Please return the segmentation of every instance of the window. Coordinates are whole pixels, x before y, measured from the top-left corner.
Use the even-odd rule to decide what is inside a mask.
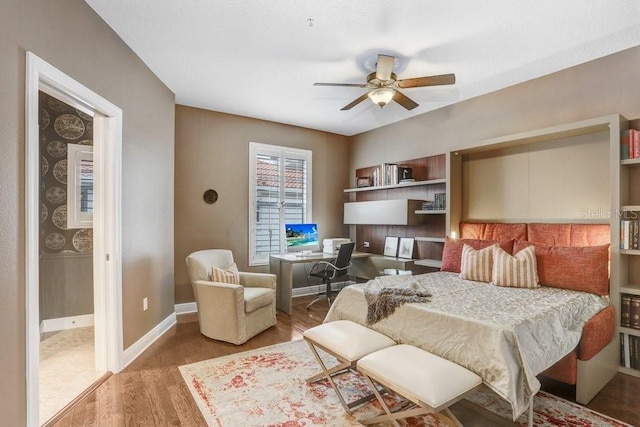
[[[250,142],[250,160],[249,223],[249,265],[268,265],[270,253],[278,253],[286,251],[284,231],[284,223],[300,223],[311,222],[311,175],[312,151]]]

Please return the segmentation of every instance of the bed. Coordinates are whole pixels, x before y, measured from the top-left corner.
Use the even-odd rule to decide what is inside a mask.
[[[608,244],[602,245],[605,235],[603,226],[568,226],[544,224],[531,232],[531,224],[503,224],[499,227],[483,224],[468,226],[461,224],[462,237],[473,237],[454,242],[446,241],[442,270],[453,270],[414,276],[382,276],[366,283],[350,286],[342,290],[330,308],[325,321],[345,319],[357,322],[387,335],[398,342],[414,345],[455,362],[480,375],[487,386],[512,405],[514,419],[527,408],[530,398],[540,389],[539,374],[550,371],[558,362],[579,354],[585,328],[592,320],[612,311],[608,297]],[[540,282],[552,282],[552,286],[543,286],[534,289],[503,287],[489,283],[460,279],[460,261],[458,253],[462,242],[474,244],[477,249],[495,244],[510,248],[514,254],[528,246],[535,245]],[[431,295],[427,302],[406,304],[397,308],[393,314],[373,324],[367,324],[367,293],[393,288],[413,288]],[[613,316],[607,315],[607,321],[598,323],[596,348],[600,350],[609,344],[613,335]]]

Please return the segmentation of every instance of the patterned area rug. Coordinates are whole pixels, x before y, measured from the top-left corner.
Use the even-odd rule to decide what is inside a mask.
[[[373,401],[357,409],[352,416],[346,414],[327,381],[323,381],[310,385],[304,380],[320,371],[319,367],[305,341],[299,340],[182,366],[179,368],[200,410],[210,426],[271,426],[275,427],[322,426],[362,426],[357,420],[374,416],[383,412],[378,403]],[[630,427],[629,425],[541,391],[534,399],[534,426],[601,426]],[[511,419],[510,405],[488,390],[482,389],[467,399],[503,418]],[[340,376],[337,382],[348,401],[368,394],[368,386],[358,374],[346,373]],[[430,414],[417,418],[411,418],[401,421],[402,425],[431,427],[450,426],[449,420],[439,415]],[[401,399],[389,397],[392,410],[406,404]],[[335,359],[326,353],[322,355],[330,367],[335,363]],[[516,420],[519,425],[526,426],[527,420],[525,415]],[[489,426],[496,423],[489,421]]]

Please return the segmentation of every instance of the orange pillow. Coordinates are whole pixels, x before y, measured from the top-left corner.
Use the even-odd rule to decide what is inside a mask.
[[[609,295],[609,271],[608,267],[609,251],[609,245],[595,246],[552,246],[524,241],[516,241],[513,250],[514,254],[529,246],[534,246],[540,284],[555,287],[604,295]]]
[[[442,259],[441,271],[445,271],[459,273],[461,272],[461,263],[462,251],[464,244],[466,244],[477,250],[485,248],[497,243],[505,251],[510,254],[512,253],[514,240],[503,240],[499,241],[474,239],[452,239],[448,237],[445,240]]]

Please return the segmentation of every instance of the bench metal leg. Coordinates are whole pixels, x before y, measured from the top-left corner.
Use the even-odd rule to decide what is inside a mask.
[[[397,420],[410,417],[414,417],[431,413],[438,417],[440,420],[445,422],[453,427],[462,427],[462,425],[455,415],[450,411],[448,407],[443,409],[439,412],[430,407],[418,405],[415,402],[407,409],[400,410],[392,413],[376,386],[369,376],[361,372],[363,376],[384,410],[386,414],[362,420],[358,420],[361,424],[368,425],[382,423],[387,421],[391,421],[395,427],[400,426]]]
[[[306,379],[306,382],[311,383],[317,382],[319,380],[326,378],[326,374],[333,375],[341,371],[347,370],[350,366],[350,363],[344,362],[339,364],[332,368],[328,369],[313,376]]]
[[[337,386],[333,380],[332,376],[341,371],[349,370],[351,368],[351,364],[347,362],[342,362],[331,368],[327,368],[313,344],[310,340],[306,340],[309,346],[322,370],[322,372],[311,377],[306,380],[309,383],[315,382],[321,379],[325,378],[329,381],[331,386],[338,397],[345,410],[348,414],[352,413],[351,409],[361,405],[375,398],[375,394],[370,394],[352,402],[346,402],[339,390]]]

